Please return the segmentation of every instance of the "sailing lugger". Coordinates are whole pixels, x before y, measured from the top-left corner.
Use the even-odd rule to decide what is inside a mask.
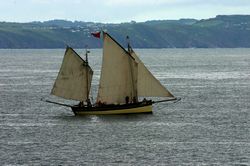
[[[127,50],[124,48],[114,39],[107,33],[102,31],[102,32],[93,33],[92,35],[98,38],[103,38],[103,55],[100,81],[96,103],[92,104],[89,99],[89,95],[93,73],[93,71],[89,65],[87,56],[89,52],[86,50],[86,61],[81,58],[72,48],[68,47],[66,49],[63,61],[59,72],[52,89],[51,94],[62,98],[80,101],[78,105],[73,106],[46,100],[48,102],[65,106],[71,107],[75,115],[100,114],[118,114],[141,113],[152,113],[152,104],[160,102],[171,101],[177,100],[152,74],[146,67],[133,50],[129,44]],[[156,101],[148,100],[144,97],[166,97],[166,100]],[[140,102],[139,98],[145,98]]]

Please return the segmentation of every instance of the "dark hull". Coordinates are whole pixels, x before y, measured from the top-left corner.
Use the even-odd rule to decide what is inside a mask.
[[[106,105],[94,107],[86,107],[75,106],[71,107],[75,115],[102,115],[107,114],[105,115],[111,114],[126,114],[145,113],[152,113],[152,104],[151,102],[149,103],[141,103],[133,104],[115,105]]]

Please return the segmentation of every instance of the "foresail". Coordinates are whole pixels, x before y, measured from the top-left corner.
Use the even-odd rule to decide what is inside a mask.
[[[71,99],[81,101],[85,101],[88,97],[87,95],[90,89],[93,72],[92,70],[86,63],[72,48],[68,47],[67,47],[60,70],[54,84],[51,94],[67,99]]]
[[[135,59],[138,64],[138,78],[137,82],[138,92],[138,96],[145,97],[149,96],[154,97],[174,97],[152,74],[145,66],[143,63],[135,53],[134,51],[131,51],[131,54],[134,59],[135,57]]]
[[[136,91],[137,73],[137,64],[128,52],[123,48],[113,39],[107,34],[103,32],[103,57],[101,74],[100,81],[99,89],[98,91],[97,102],[102,102],[108,104],[116,104],[125,103],[125,98],[128,96],[131,101],[133,97],[137,97]]]

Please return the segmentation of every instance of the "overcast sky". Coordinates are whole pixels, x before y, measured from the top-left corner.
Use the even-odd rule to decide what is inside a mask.
[[[64,19],[74,21],[87,21],[109,23],[113,23],[128,22],[132,20],[139,22],[149,20],[177,19],[182,18],[187,18],[204,19],[214,17],[217,15],[240,14],[250,14],[250,0],[0,0],[0,21],[22,22],[37,21],[43,21],[55,19]]]

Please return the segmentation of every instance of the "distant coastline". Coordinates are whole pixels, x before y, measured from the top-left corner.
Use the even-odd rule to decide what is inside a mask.
[[[0,22],[0,48],[11,48],[15,49],[20,48],[65,48],[66,45],[76,48],[84,48],[86,44],[90,48],[101,48],[101,41],[90,36],[90,33],[101,29],[106,30],[120,42],[125,46],[126,44],[126,36],[129,35],[131,44],[135,48],[250,48],[250,15],[219,15],[214,18],[199,20],[191,19],[169,20],[154,20],[143,22],[138,22],[132,21],[128,23],[112,24],[97,23],[89,22],[58,20],[54,20],[42,22],[19,23],[7,22]]]

